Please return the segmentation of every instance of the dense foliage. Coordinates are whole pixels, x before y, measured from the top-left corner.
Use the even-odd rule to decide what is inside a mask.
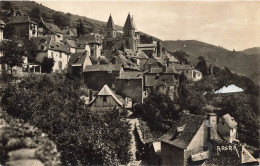
[[[130,159],[129,148],[131,137],[129,133],[130,127],[127,121],[122,119],[122,115],[116,110],[112,110],[109,112],[102,114],[91,112],[87,109],[83,101],[79,97],[79,91],[74,86],[73,82],[72,82],[61,75],[58,74],[54,75],[49,75],[31,76],[22,80],[18,85],[10,85],[3,91],[2,104],[3,108],[11,115],[25,120],[38,127],[48,134],[57,145],[59,152],[61,152],[61,159],[64,165],[117,165],[119,162],[125,164]]]
[[[44,57],[43,62],[41,64],[42,72],[45,73],[51,73],[52,72],[52,68],[53,68],[55,62],[54,62],[53,58]]]
[[[0,52],[2,52],[3,56],[0,57],[0,64],[5,64],[11,67],[11,74],[12,72],[12,67],[16,66],[21,67],[22,67],[24,59],[24,57],[27,57],[29,53],[25,47],[25,45],[22,46],[21,44],[15,41],[11,40],[5,40],[0,43]]]
[[[135,105],[133,111],[135,116],[139,116],[143,118],[153,130],[157,130],[166,131],[170,127],[168,122],[174,120],[178,119],[179,115],[179,110],[171,99],[165,95],[156,91],[157,90],[152,90],[148,97],[144,99],[144,104],[141,104]]]

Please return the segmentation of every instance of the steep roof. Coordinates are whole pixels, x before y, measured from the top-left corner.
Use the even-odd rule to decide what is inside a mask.
[[[228,114],[223,115],[220,119],[219,122],[226,122],[230,128],[235,128],[237,126],[237,122],[235,121],[233,117],[232,117]]]
[[[9,24],[17,24],[26,23],[30,23],[37,24],[31,20],[30,17],[25,15],[26,16],[15,16],[11,17],[8,23]]]
[[[123,104],[116,96],[107,85],[104,85],[103,87],[98,94],[98,96],[112,96],[115,101],[121,106],[123,106]],[[94,98],[94,100],[93,103],[95,100]]]
[[[141,50],[138,50],[136,58],[139,59],[148,59],[147,55]]]
[[[58,42],[51,40],[49,45],[49,49],[51,50],[58,51],[62,52],[69,53],[69,48],[64,43],[60,42]]]
[[[135,26],[133,20],[130,15],[130,12],[127,17],[126,21],[123,28],[126,29],[135,29]]]
[[[67,39],[66,42],[70,47],[74,48],[78,47],[76,45],[76,42],[73,40]]]
[[[58,33],[59,34],[63,34],[63,33],[57,25],[45,22],[42,20],[41,23],[42,24],[46,27],[45,28],[49,30],[55,34]]]
[[[79,66],[83,65],[84,62],[86,57],[85,53],[79,52],[72,54],[69,60],[68,65],[79,65]]]
[[[120,71],[121,65],[117,65],[116,63],[116,65],[110,64],[105,64],[101,65],[97,65],[87,66],[84,71],[84,72],[88,72],[103,71],[108,71],[106,72],[111,71]]]
[[[188,146],[195,135],[198,131],[200,127],[205,119],[204,117],[198,115],[188,114],[183,114],[178,121],[175,122],[166,134],[165,134],[159,138],[160,141],[165,142],[179,148],[184,149]],[[180,127],[178,128],[183,130],[184,131],[177,132],[177,127]]]
[[[47,51],[49,49],[49,45],[51,40],[51,37],[47,36],[40,36],[38,37],[33,37],[29,40],[32,40],[35,44],[37,46],[36,50],[37,49],[36,51]]]
[[[106,25],[106,29],[109,29],[116,30],[116,28],[113,21],[112,17],[110,14],[108,21]]]

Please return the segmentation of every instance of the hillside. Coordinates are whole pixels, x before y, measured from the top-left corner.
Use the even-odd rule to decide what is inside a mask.
[[[39,8],[41,12],[42,17],[47,19],[48,17],[48,20],[53,18],[54,15],[58,13],[59,14],[65,17],[69,17],[70,19],[71,24],[70,27],[72,28],[76,28],[79,23],[79,20],[82,20],[84,29],[87,31],[85,32],[98,32],[102,34],[103,33],[103,29],[106,24],[106,22],[101,21],[93,19],[83,16],[76,15],[71,13],[67,13],[56,11],[36,2],[32,1],[10,1],[11,4],[13,8],[18,9],[29,14],[33,8]],[[140,32],[141,35],[144,35],[148,37],[152,37],[154,41],[155,40],[161,40],[159,39],[143,32]],[[117,30],[122,31],[123,29],[123,27],[118,25],[116,25]],[[0,3],[0,8],[2,8],[3,3]],[[61,29],[64,29],[65,28],[58,25]],[[107,18],[109,17],[108,15]]]
[[[254,48],[249,48],[242,51],[240,52],[250,55],[259,55],[260,57],[260,47],[252,47]]]
[[[190,55],[189,60],[193,65],[196,65],[198,61],[197,57],[202,56],[204,57],[208,64],[213,64],[222,68],[227,67],[232,71],[250,78],[255,82],[259,84],[260,79],[259,75],[260,67],[259,69],[260,60],[260,56],[254,54],[254,55],[247,54],[240,52],[231,51],[226,49],[225,48],[216,46],[202,42],[194,40],[185,40],[183,41],[179,40],[177,41],[164,41],[162,42],[162,46],[166,49],[170,51],[184,50]]]

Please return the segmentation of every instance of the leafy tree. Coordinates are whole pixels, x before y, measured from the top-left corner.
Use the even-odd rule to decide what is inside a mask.
[[[24,59],[25,56],[29,56],[28,55],[25,51],[23,46],[21,46],[18,42],[10,40],[4,40],[6,41],[2,41],[0,45],[0,50],[3,54],[4,55],[0,57],[0,64],[6,64],[11,67],[11,75],[12,73],[12,68],[15,66],[22,67]]]
[[[207,66],[206,62],[203,56],[200,56],[198,57],[199,61],[197,64],[195,68],[201,72],[202,72],[203,76],[205,76],[209,75],[209,70]]]
[[[41,64],[41,68],[43,73],[51,73],[52,71],[53,65],[54,67],[54,59],[52,58],[44,57],[43,62]]]
[[[145,44],[152,44],[153,42],[153,38],[151,37],[147,37],[149,36],[142,34],[144,35],[140,35],[140,43]]]
[[[37,7],[35,7],[31,10],[30,15],[32,18],[40,19],[41,17],[41,12],[40,8],[36,6]]]
[[[59,12],[55,12],[53,15],[54,23],[55,24],[60,27],[62,28],[66,27],[70,27],[71,25],[71,17],[68,15],[63,14]]]
[[[85,34],[82,20],[80,18],[79,23],[78,25],[77,23],[77,35],[79,36],[80,35],[84,35]]]
[[[12,37],[13,32],[14,34],[14,26],[9,24],[7,24],[4,29],[4,31],[3,35],[5,39],[11,39]]]
[[[188,64],[188,59],[189,55],[187,54],[185,53],[187,52],[185,52],[181,50],[182,51],[179,51],[173,52],[173,56],[175,56],[180,63],[183,64]]]
[[[4,1],[0,2],[2,3],[2,8],[3,10],[7,10],[12,9],[12,3],[9,1]]]

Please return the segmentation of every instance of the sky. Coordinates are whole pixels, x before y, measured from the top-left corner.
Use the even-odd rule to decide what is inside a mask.
[[[223,47],[232,50],[242,50],[253,47],[260,47],[260,1],[149,1],[144,1],[38,1],[38,3],[58,11],[67,12],[107,22],[109,15],[111,14],[115,24],[123,26],[129,12],[133,15],[137,30],[144,32],[164,40],[197,40]]]

